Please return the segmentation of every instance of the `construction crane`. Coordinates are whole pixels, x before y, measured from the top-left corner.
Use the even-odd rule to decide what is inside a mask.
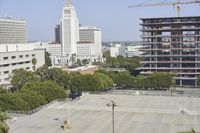
[[[180,6],[183,4],[200,4],[200,0],[191,0],[183,2],[184,1],[178,0],[175,2],[163,2],[148,4],[144,4],[130,5],[129,8],[141,7],[145,7],[158,6],[170,6],[171,5],[177,8],[178,16],[179,18],[180,16],[180,10],[181,10]]]

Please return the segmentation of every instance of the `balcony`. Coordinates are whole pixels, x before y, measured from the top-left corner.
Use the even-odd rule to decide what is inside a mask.
[[[188,34],[186,35],[140,35],[140,37],[145,39],[146,38],[167,38],[180,37],[200,37],[200,34]]]
[[[167,48],[168,49],[164,48],[153,48],[155,49],[149,48],[142,48],[138,50],[142,51],[161,51],[165,50],[172,51],[177,51],[190,50],[188,51],[193,50],[200,50],[200,48],[194,48],[190,47],[192,48],[171,48],[173,49]]]
[[[177,54],[172,54],[164,55],[166,54],[160,55],[161,54],[157,55],[142,55],[142,57],[200,57],[200,55],[194,55],[188,54],[184,54],[180,55],[182,54],[176,55]]]
[[[140,44],[143,45],[157,44],[169,43],[173,43],[173,44],[175,43],[180,44],[184,44],[182,43],[187,44],[191,44],[200,43],[200,41],[164,41],[156,42],[158,41],[153,42],[149,41],[141,41]]]
[[[200,63],[200,61],[186,61],[172,60],[168,61],[164,60],[165,61],[141,61],[140,64],[151,64],[164,63],[166,64],[171,63],[176,63],[180,64],[185,63]]]
[[[140,25],[145,26],[158,25],[167,25],[180,24],[196,24],[200,23],[200,21],[178,21],[174,22],[154,22],[144,23],[140,23]]]
[[[152,29],[148,28],[150,29],[146,28],[140,29],[140,31],[144,32],[148,32],[152,31],[150,32],[157,31],[177,31],[175,30],[179,31],[177,30],[182,31],[188,31],[199,30],[200,28],[200,27],[184,27],[176,28],[172,28],[168,27],[170,28],[156,28]]]

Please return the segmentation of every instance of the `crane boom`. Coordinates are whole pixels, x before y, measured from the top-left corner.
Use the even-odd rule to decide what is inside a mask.
[[[129,8],[144,7],[159,6],[168,6],[173,5],[171,6],[176,6],[178,11],[178,17],[180,17],[180,5],[185,4],[195,4],[199,3],[200,5],[200,0],[194,0],[182,2],[183,1],[179,0],[176,2],[163,2],[148,4],[143,4],[131,5],[127,7]]]
[[[193,4],[200,3],[200,1],[198,0],[194,0],[196,1],[181,2],[173,2],[163,3],[163,2],[152,4],[144,4],[130,5],[129,8],[140,7],[144,7],[157,6],[165,6],[172,5],[185,4]]]

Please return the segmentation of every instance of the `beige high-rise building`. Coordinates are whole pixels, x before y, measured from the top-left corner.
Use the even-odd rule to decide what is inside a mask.
[[[28,42],[27,33],[27,25],[26,21],[22,20],[15,19],[9,18],[0,18],[0,44],[23,44]]]
[[[67,0],[63,9],[63,15],[61,21],[61,25],[62,41],[61,40],[62,46],[62,52],[63,56],[72,56],[73,54],[77,54],[77,42],[79,42],[79,21],[76,12],[75,8],[72,3],[71,0]]]
[[[94,54],[99,57],[101,58],[102,56],[102,34],[101,29],[97,28],[93,26],[83,26],[85,27],[80,27],[79,30],[80,42],[84,42],[93,43],[94,47]]]

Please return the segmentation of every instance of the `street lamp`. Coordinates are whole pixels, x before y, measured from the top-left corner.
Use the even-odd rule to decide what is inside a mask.
[[[69,102],[70,104],[70,99],[67,99],[67,117],[68,119],[64,121],[64,125],[63,126],[64,130],[67,129],[71,129],[72,128],[70,124],[71,124],[70,117],[70,107]]]
[[[70,110],[69,99],[67,102],[67,107],[68,119],[68,124],[70,125],[71,124],[70,117]]]
[[[117,84],[113,84],[113,89],[115,95],[115,89]]]
[[[114,110],[115,106],[117,106],[115,101],[114,100],[110,100],[112,101],[108,103],[107,106],[112,106],[112,125],[113,133],[114,133]]]

